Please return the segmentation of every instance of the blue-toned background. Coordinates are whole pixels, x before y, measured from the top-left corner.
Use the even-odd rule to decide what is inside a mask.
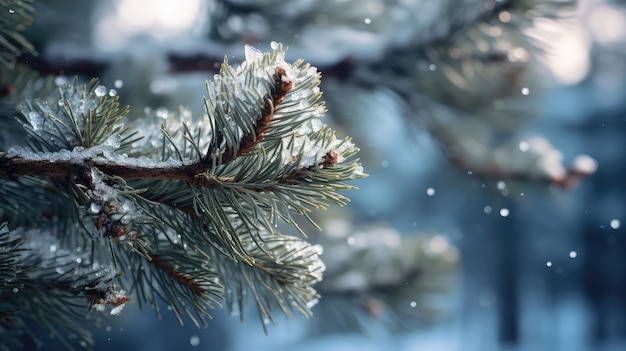
[[[96,350],[396,350],[461,351],[626,350],[626,182],[626,13],[622,2],[583,0],[574,21],[562,23],[565,30],[553,37],[554,51],[545,62],[551,75],[545,75],[546,90],[530,91],[539,116],[520,127],[525,134],[542,133],[562,153],[566,164],[582,152],[598,161],[597,173],[568,191],[545,184],[475,176],[452,166],[435,139],[419,123],[409,121],[397,97],[385,89],[367,89],[351,85],[350,76],[344,77],[346,61],[376,61],[386,48],[402,45],[402,28],[392,28],[378,35],[349,38],[356,33],[341,28],[309,29],[294,37],[278,32],[275,36],[290,46],[289,61],[301,57],[319,67],[324,76],[322,86],[329,109],[329,122],[338,128],[341,135],[351,135],[362,150],[361,160],[368,178],[354,182],[361,190],[344,194],[353,199],[346,209],[331,208],[329,217],[349,218],[356,228],[383,226],[405,237],[429,231],[445,236],[460,252],[459,275],[446,302],[445,315],[430,324],[401,331],[380,326],[380,319],[361,313],[359,319],[368,326],[368,333],[309,333],[314,320],[277,318],[277,327],[270,327],[267,335],[252,312],[243,323],[225,311],[216,311],[208,330],[199,330],[190,325],[181,327],[169,314],[159,321],[151,310],[141,311],[130,303],[110,327],[97,331]],[[271,36],[260,15],[247,13],[248,1],[155,1],[109,0],[97,4],[56,0],[37,5],[35,23],[28,33],[42,52],[38,69],[63,75],[73,74],[100,75],[107,87],[120,78],[124,83],[117,93],[130,105],[176,108],[179,103],[198,111],[202,108],[203,85],[217,66],[206,55],[207,51],[220,60],[225,54],[235,60],[243,58],[243,44],[249,42],[266,49],[270,43],[256,39]],[[375,12],[387,6],[384,1],[352,1],[344,7],[356,19],[364,8]],[[301,10],[312,2],[300,1],[298,6],[285,3],[272,22],[289,15],[288,5]],[[207,13],[225,13],[216,32],[206,32],[213,26]],[[319,313],[312,318],[332,328],[332,320]],[[414,0],[412,5],[428,7],[428,1]],[[366,24],[376,24],[376,17],[363,17]],[[239,34],[257,31],[258,37],[250,38]],[[322,311],[323,299],[314,311]],[[413,21],[436,21],[425,17]]]

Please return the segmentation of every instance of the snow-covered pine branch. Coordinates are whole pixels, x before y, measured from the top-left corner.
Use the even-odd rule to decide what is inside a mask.
[[[55,245],[81,248],[90,255],[84,262],[116,271],[115,278],[97,279],[77,288],[96,311],[109,304],[117,314],[125,302],[132,301],[158,309],[158,300],[165,300],[180,321],[185,314],[198,326],[206,325],[208,309],[221,305],[222,298],[233,312],[242,313],[246,295],[253,298],[263,319],[272,322],[272,312],[278,309],[290,315],[293,311],[309,316],[318,296],[312,285],[320,280],[324,267],[319,257],[321,247],[308,244],[301,236],[287,236],[275,231],[279,222],[286,221],[299,230],[294,214],[311,220],[308,213],[314,209],[325,209],[332,203],[343,205],[349,200],[336,191],[355,188],[346,182],[365,176],[355,156],[358,151],[349,138],[337,139],[333,131],[319,120],[326,114],[319,87],[320,76],[316,69],[300,60],[287,64],[282,44],[272,43],[272,53],[262,53],[251,47],[245,47],[246,59],[239,67],[231,67],[226,60],[219,73],[207,85],[206,114],[194,119],[183,109],[179,116],[172,114],[159,126],[156,121],[137,121],[134,129],[122,125],[130,110],[119,105],[118,97],[95,80],[81,86],[76,80],[59,88],[59,98],[54,100],[28,98],[19,118],[27,132],[27,146],[16,146],[0,153],[0,188],[7,197],[0,205],[0,220],[16,220],[23,212],[36,218],[33,222],[44,237],[55,235],[49,230],[61,225],[74,228]],[[48,242],[36,237],[30,239],[34,246],[49,246]],[[31,206],[21,207],[34,193],[36,200]],[[64,209],[46,208],[51,203]]]
[[[415,45],[408,45],[388,51],[382,59],[355,69],[354,80],[360,85],[375,87],[385,86],[403,99],[406,105],[406,117],[422,125],[441,145],[453,165],[475,177],[555,185],[567,190],[595,172],[596,161],[584,154],[577,156],[570,166],[565,166],[562,153],[544,137],[539,135],[523,136],[516,134],[536,116],[538,103],[535,98],[541,96],[542,72],[540,58],[545,52],[550,53],[550,44],[532,28],[540,21],[562,20],[573,13],[577,0],[511,0],[495,1],[457,0],[440,24],[443,30],[430,32],[445,33],[442,37],[434,36]],[[439,6],[447,6],[446,2],[438,2]]]

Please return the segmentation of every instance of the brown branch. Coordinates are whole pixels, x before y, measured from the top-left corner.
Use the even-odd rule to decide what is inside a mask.
[[[128,302],[132,301],[132,299],[124,296],[116,296],[114,286],[98,287],[89,287],[89,286],[85,288],[85,291],[90,298],[90,305],[107,304],[115,307],[123,305]]]
[[[201,295],[207,291],[202,287],[198,281],[194,279],[191,275],[177,271],[172,265],[167,262],[157,255],[150,254],[151,262],[154,266],[162,270],[166,274],[180,284],[189,288],[191,292],[195,295]]]
[[[231,162],[234,159],[249,152],[259,143],[264,139],[264,135],[271,129],[270,125],[275,113],[286,96],[293,88],[294,82],[287,75],[287,70],[283,67],[278,67],[275,69],[274,80],[275,85],[270,96],[266,101],[260,116],[255,120],[255,130],[243,136],[236,153],[227,148],[223,154],[222,161],[223,164]]]
[[[335,164],[339,161],[340,155],[335,149],[330,149],[323,157],[323,161],[324,162],[320,163],[320,166],[325,167],[329,167]]]
[[[17,156],[10,156],[6,153],[0,153],[0,177],[7,177],[16,178],[20,176],[44,176],[54,178],[74,177],[80,180],[92,168],[96,168],[108,175],[121,177],[127,179],[179,180],[195,184],[197,175],[209,169],[204,162],[199,161],[189,165],[177,166],[154,167],[128,164],[121,164],[108,160],[95,160],[88,157],[84,159],[60,160],[49,161]]]
[[[593,170],[581,169],[574,164],[568,168],[564,174],[560,176],[540,175],[533,174],[522,170],[511,170],[491,163],[479,164],[471,164],[467,162],[459,155],[449,154],[448,158],[454,166],[461,170],[469,172],[474,176],[489,179],[493,179],[519,181],[533,182],[554,185],[564,190],[570,190],[577,186],[579,182],[595,173],[595,169]]]
[[[108,160],[95,160],[88,157],[82,159],[62,160],[58,159],[53,161],[34,159],[18,156],[9,157],[7,153],[0,153],[0,177],[38,176],[55,177],[59,178],[70,177],[90,185],[85,177],[91,168],[96,168],[107,175],[120,177],[125,179],[179,180],[200,187],[216,187],[216,181],[201,175],[211,169],[212,165],[211,153],[191,164],[180,166],[153,167],[130,164],[121,164]],[[274,114],[285,97],[293,88],[294,82],[288,78],[286,69],[282,67],[277,67],[274,75],[275,85],[255,123],[255,130],[243,136],[236,153],[227,148],[223,153],[221,164],[229,163],[238,157],[251,151],[258,143],[262,141],[266,132],[270,130],[270,124]]]

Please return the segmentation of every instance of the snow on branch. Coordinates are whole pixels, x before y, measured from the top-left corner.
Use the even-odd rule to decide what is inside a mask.
[[[246,60],[234,68],[226,60],[219,71],[207,85],[206,113],[194,119],[182,109],[178,121],[173,114],[160,126],[150,125],[161,134],[143,130],[142,120],[133,129],[122,125],[130,108],[120,106],[118,98],[95,80],[80,86],[77,80],[59,88],[59,98],[55,101],[28,98],[22,107],[20,120],[27,133],[27,147],[16,146],[0,153],[0,181],[17,186],[25,179],[40,179],[46,182],[30,183],[31,189],[43,184],[53,190],[45,196],[61,196],[68,207],[67,225],[78,222],[76,231],[91,242],[94,257],[108,261],[119,270],[115,286],[108,280],[103,284],[91,284],[81,293],[89,298],[90,306],[102,311],[108,305],[113,307],[112,314],[118,314],[127,301],[150,305],[158,311],[158,299],[165,300],[181,323],[185,313],[199,326],[207,325],[208,311],[225,298],[229,307],[252,295],[263,319],[272,320],[271,312],[277,309],[289,315],[294,310],[308,317],[318,297],[313,285],[320,280],[324,267],[319,257],[321,247],[308,245],[302,238],[286,236],[275,231],[279,221],[287,221],[303,234],[293,214],[312,220],[309,214],[313,209],[326,209],[330,203],[345,205],[349,200],[337,192],[356,188],[348,182],[365,176],[355,156],[359,149],[348,138],[337,139],[333,130],[320,121],[326,112],[319,87],[320,73],[301,59],[291,63],[285,61],[286,50],[279,43],[272,43],[272,51],[264,54],[249,46],[245,47]]]

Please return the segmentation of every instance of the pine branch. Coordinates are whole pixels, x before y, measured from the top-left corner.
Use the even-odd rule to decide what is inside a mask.
[[[128,179],[179,180],[200,187],[216,187],[219,182],[229,181],[202,177],[201,173],[211,173],[212,167],[226,164],[249,152],[264,139],[264,135],[270,128],[270,123],[283,100],[293,87],[293,81],[287,76],[285,67],[277,67],[273,78],[275,86],[271,90],[271,96],[266,100],[260,116],[256,120],[251,131],[241,137],[240,144],[234,147],[228,147],[217,157],[210,148],[205,156],[190,164],[184,165],[174,165],[154,163],[139,166],[132,158],[118,157],[113,161],[98,157],[100,149],[66,152],[38,153],[23,157],[12,155],[8,153],[0,153],[0,177],[39,176],[84,178],[84,174],[92,168],[97,168],[108,175]],[[117,111],[116,99],[113,99],[111,108],[100,108],[90,109],[82,115],[84,133],[79,129],[76,120],[72,123],[76,128],[75,132],[81,137],[84,148],[103,143],[105,138],[113,134],[104,132],[116,124],[128,110]],[[98,116],[103,111],[114,111],[115,118]],[[336,150],[329,150],[335,161],[338,156]],[[329,166],[334,163],[329,159],[319,164]],[[91,131],[94,124],[102,130]],[[216,141],[213,147],[221,143],[219,135]],[[42,110],[49,112],[49,108],[43,107]],[[91,140],[93,133],[97,139]],[[90,85],[94,86],[97,82],[93,81]],[[107,125],[97,121],[106,121]],[[215,159],[220,160],[217,165]]]
[[[234,183],[233,178],[204,177],[204,173],[211,171],[212,167],[203,161],[199,161],[189,165],[170,166],[169,163],[151,163],[147,165],[139,165],[129,158],[120,157],[113,161],[99,157],[93,152],[99,149],[93,149],[85,152],[39,153],[35,155],[23,156],[15,156],[11,153],[4,152],[0,153],[0,177],[15,178],[22,176],[41,176],[53,178],[68,178],[85,181],[85,176],[91,169],[95,168],[109,175],[127,179],[162,180],[173,181],[178,180],[200,188],[214,188]],[[336,150],[330,149],[317,166],[331,166],[337,162],[338,154]],[[305,170],[294,170],[293,172],[282,176],[277,183],[281,184],[293,184],[298,177],[304,174]],[[272,187],[265,185],[260,189],[249,188],[257,191],[271,191]],[[245,153],[246,148],[240,148],[237,157]],[[225,163],[232,161],[229,157],[221,159]]]
[[[187,273],[180,272],[174,268],[171,264],[164,260],[161,256],[155,255],[151,255],[150,260],[152,264],[164,272],[169,276],[175,280],[181,285],[188,287],[191,292],[196,295],[201,295],[207,292],[199,283],[199,282]]]
[[[271,98],[266,100],[260,116],[256,120],[254,124],[254,130],[249,132],[242,137],[239,145],[235,150],[237,151],[227,149],[221,158],[223,164],[229,163],[236,158],[249,152],[260,142],[264,139],[264,135],[270,128],[270,122],[272,121],[274,114],[278,109],[285,97],[293,88],[293,82],[292,78],[288,77],[284,67],[277,67],[274,74],[274,86],[272,89]]]
[[[93,149],[85,152],[40,153],[31,157],[14,156],[10,153],[4,152],[0,154],[0,177],[16,178],[22,176],[64,177],[76,179],[84,179],[84,173],[96,168],[109,175],[127,179],[177,180],[192,184],[201,187],[207,187],[212,185],[211,179],[197,177],[200,173],[210,170],[210,167],[202,166],[203,162],[182,166],[171,166],[164,163],[152,163],[148,165],[139,165],[129,158],[119,157],[116,162],[96,156]]]
[[[268,323],[274,323],[272,310],[280,310],[288,316],[293,316],[293,311],[308,317],[312,316],[311,308],[317,304],[319,296],[313,286],[321,280],[325,267],[319,257],[322,252],[321,245],[312,245],[298,238],[280,235],[265,232],[260,234],[262,243],[258,244],[249,236],[241,237],[245,244],[252,249],[251,253],[256,259],[254,265],[245,265],[237,264],[221,255],[217,255],[219,268],[226,275],[243,275],[243,279],[225,280],[226,290],[226,295],[231,313],[238,314],[243,320],[243,312],[248,296],[254,298],[260,318],[263,322],[264,330]]]
[[[597,161],[589,156],[585,155],[578,155],[567,169],[562,166],[562,154],[551,146],[547,140],[539,137],[534,137],[527,141],[515,142],[513,147],[507,145],[496,147],[493,153],[494,157],[481,157],[478,162],[473,159],[474,155],[461,152],[458,148],[451,148],[447,151],[448,157],[453,164],[461,170],[467,171],[473,176],[490,179],[508,180],[522,182],[530,182],[556,186],[564,190],[572,189],[582,180],[594,174],[598,166]],[[507,153],[509,156],[506,160],[496,157]],[[521,151],[519,145],[527,145]]]
[[[393,50],[380,62],[358,72],[355,80],[368,85],[385,85],[403,98],[406,103],[406,116],[422,124],[440,144],[453,165],[474,176],[502,180],[520,181],[545,185],[555,185],[563,189],[569,189],[595,172],[596,161],[585,155],[578,155],[570,167],[562,165],[563,155],[544,138],[535,137],[524,140],[514,135],[535,116],[537,100],[532,99],[540,95],[541,88],[538,83],[535,61],[547,44],[529,36],[527,31],[537,19],[557,20],[563,18],[577,2],[573,0],[562,1],[508,0],[486,3],[479,15],[463,24],[451,26],[449,35],[412,47]],[[540,141],[528,148],[533,140]],[[527,146],[522,151],[520,145]],[[401,72],[403,79],[398,79]]]
[[[67,349],[74,350],[76,345],[68,340],[67,335],[76,338],[86,346],[94,343],[91,334],[81,322],[86,304],[93,299],[94,288],[101,287],[107,289],[116,272],[106,265],[94,264],[88,252],[79,252],[75,246],[71,251],[64,249],[54,237],[59,234],[53,230],[62,231],[64,235],[76,235],[72,229],[59,224],[51,230],[9,231],[6,222],[0,226],[0,280],[0,312],[5,318],[0,321],[0,336],[3,346],[16,341],[16,333],[25,333],[31,337],[41,346],[41,342],[29,327],[34,323],[42,327],[64,344]]]
[[[430,234],[402,235],[392,228],[382,225],[355,226],[343,221],[330,226],[335,228],[332,232],[318,237],[316,242],[324,247],[327,267],[323,281],[316,285],[323,297],[316,311],[320,317],[313,321],[314,331],[327,333],[366,332],[372,320],[392,331],[406,331],[430,325],[448,312],[458,276],[459,266],[459,251],[442,235]]]
[[[271,321],[274,310],[310,316],[318,295],[312,286],[320,280],[324,267],[319,258],[320,248],[274,231],[279,220],[287,221],[300,230],[292,214],[299,214],[312,221],[308,213],[314,209],[326,209],[329,202],[344,205],[349,200],[336,192],[355,188],[348,181],[365,176],[354,157],[358,150],[349,139],[338,140],[332,130],[319,122],[325,111],[318,86],[320,77],[315,68],[298,61],[288,65],[281,45],[273,43],[273,52],[264,54],[246,46],[246,61],[234,69],[225,62],[212,82],[207,82],[206,114],[195,120],[181,109],[180,120],[168,120],[159,127],[149,122],[133,131],[121,123],[129,111],[95,79],[80,87],[77,80],[59,88],[58,100],[27,98],[19,119],[25,130],[27,147],[17,146],[0,153],[0,188],[9,200],[0,204],[0,218],[16,220],[28,212],[36,218],[35,226],[67,224],[75,225],[63,243],[84,247],[91,263],[106,262],[108,269],[115,267],[115,279],[80,280],[79,285],[68,285],[62,279],[55,282],[57,289],[85,299],[91,309],[100,311],[109,306],[116,315],[128,301],[150,306],[160,315],[158,300],[165,301],[182,325],[185,314],[198,326],[206,326],[210,308],[221,305],[222,298],[233,312],[241,313],[248,296],[255,300],[261,319]],[[34,195],[40,200],[23,208],[20,204]],[[46,206],[63,207],[64,211],[50,213]],[[45,323],[54,318],[51,313],[37,322]]]

